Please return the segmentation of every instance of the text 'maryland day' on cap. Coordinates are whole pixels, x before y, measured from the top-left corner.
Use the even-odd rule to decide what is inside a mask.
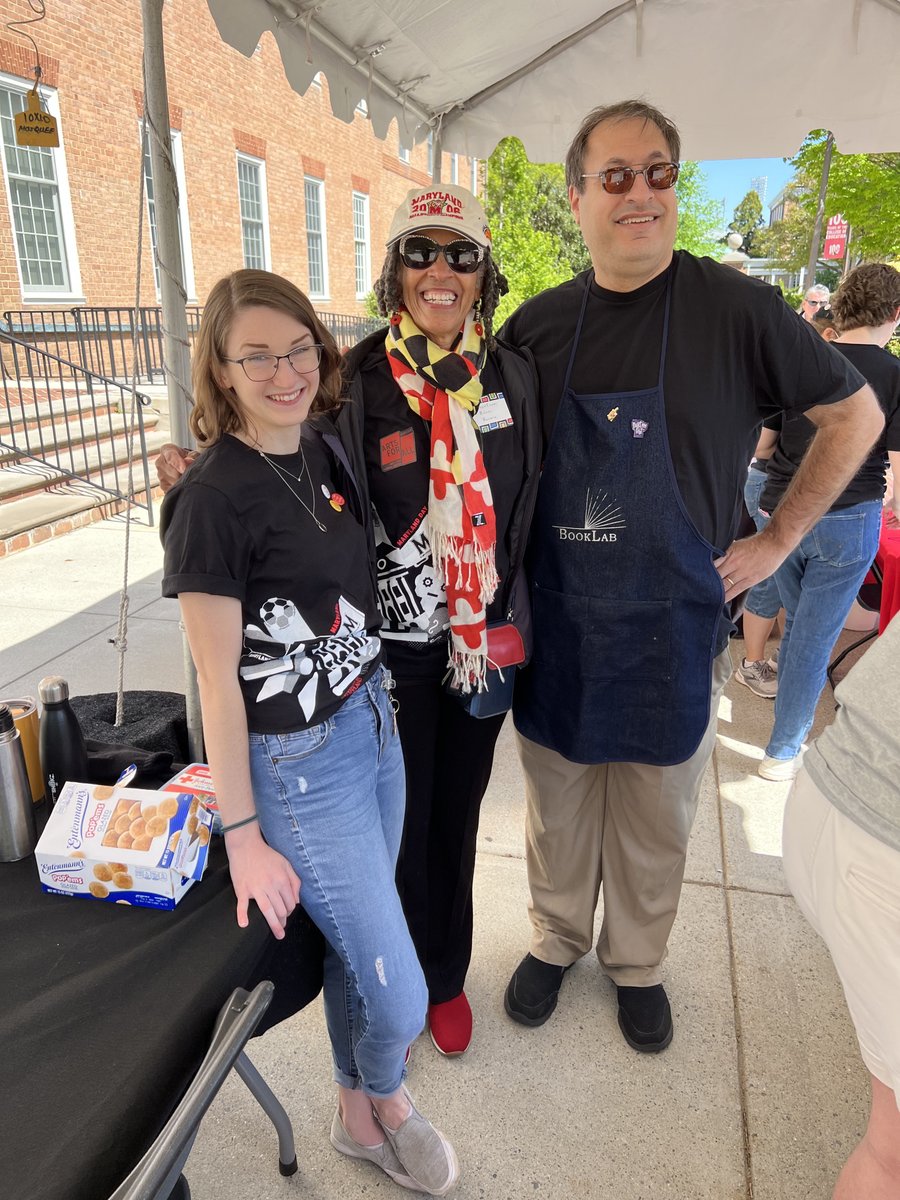
[[[486,215],[478,199],[465,188],[439,183],[410,190],[393,217],[386,246],[390,247],[405,235],[431,228],[453,231],[484,248],[491,248],[491,235]]]

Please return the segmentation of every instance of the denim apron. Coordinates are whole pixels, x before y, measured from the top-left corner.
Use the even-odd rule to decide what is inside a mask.
[[[619,761],[664,766],[686,761],[697,749],[709,720],[712,663],[725,590],[711,561],[721,553],[700,536],[686,510],[677,485],[668,442],[663,387],[671,297],[671,278],[666,293],[658,382],[647,390],[598,394],[576,393],[569,387],[591,286],[585,292],[540,484],[529,553],[534,627],[534,652],[531,664],[519,673],[514,710],[515,725],[522,735],[576,762],[591,764]]]

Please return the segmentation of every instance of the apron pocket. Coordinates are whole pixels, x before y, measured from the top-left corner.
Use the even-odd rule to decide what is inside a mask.
[[[535,625],[539,632],[535,640],[534,660],[563,669],[576,658],[579,672],[584,679],[666,682],[671,678],[671,636],[672,606],[669,600],[651,601],[606,600],[588,596],[573,596],[535,585],[533,592]]]

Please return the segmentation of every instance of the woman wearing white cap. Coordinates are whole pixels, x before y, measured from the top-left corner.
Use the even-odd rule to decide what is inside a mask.
[[[491,255],[491,235],[482,206],[473,194],[456,186],[438,184],[410,191],[392,219],[384,267],[374,289],[389,328],[372,334],[349,353],[350,397],[338,420],[365,467],[374,521],[377,586],[387,664],[395,678],[399,728],[406,766],[408,809],[396,881],[428,986],[431,1039],[444,1055],[463,1054],[471,1039],[472,1013],[463,988],[472,946],[472,883],[479,809],[490,776],[494,747],[510,698],[515,666],[499,674],[490,667],[503,655],[494,651],[495,639],[516,635],[505,624],[512,610],[522,628],[521,567],[539,474],[540,440],[535,379],[530,359],[492,336],[492,316],[506,284]],[[483,719],[469,714],[472,707],[499,711]]]

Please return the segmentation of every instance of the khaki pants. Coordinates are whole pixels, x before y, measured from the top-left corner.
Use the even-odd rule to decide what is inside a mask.
[[[719,697],[733,669],[728,647],[714,660],[710,720],[697,752],[686,762],[665,768],[627,763],[580,765],[517,734],[526,781],[526,857],[531,897],[528,911],[534,929],[530,953],[543,961],[564,967],[586,954],[592,945],[594,916],[602,882],[605,910],[596,949],[603,970],[617,985],[649,986],[660,982],[660,970],[679,901],[689,837],[698,802],[701,780],[714,748]]]

